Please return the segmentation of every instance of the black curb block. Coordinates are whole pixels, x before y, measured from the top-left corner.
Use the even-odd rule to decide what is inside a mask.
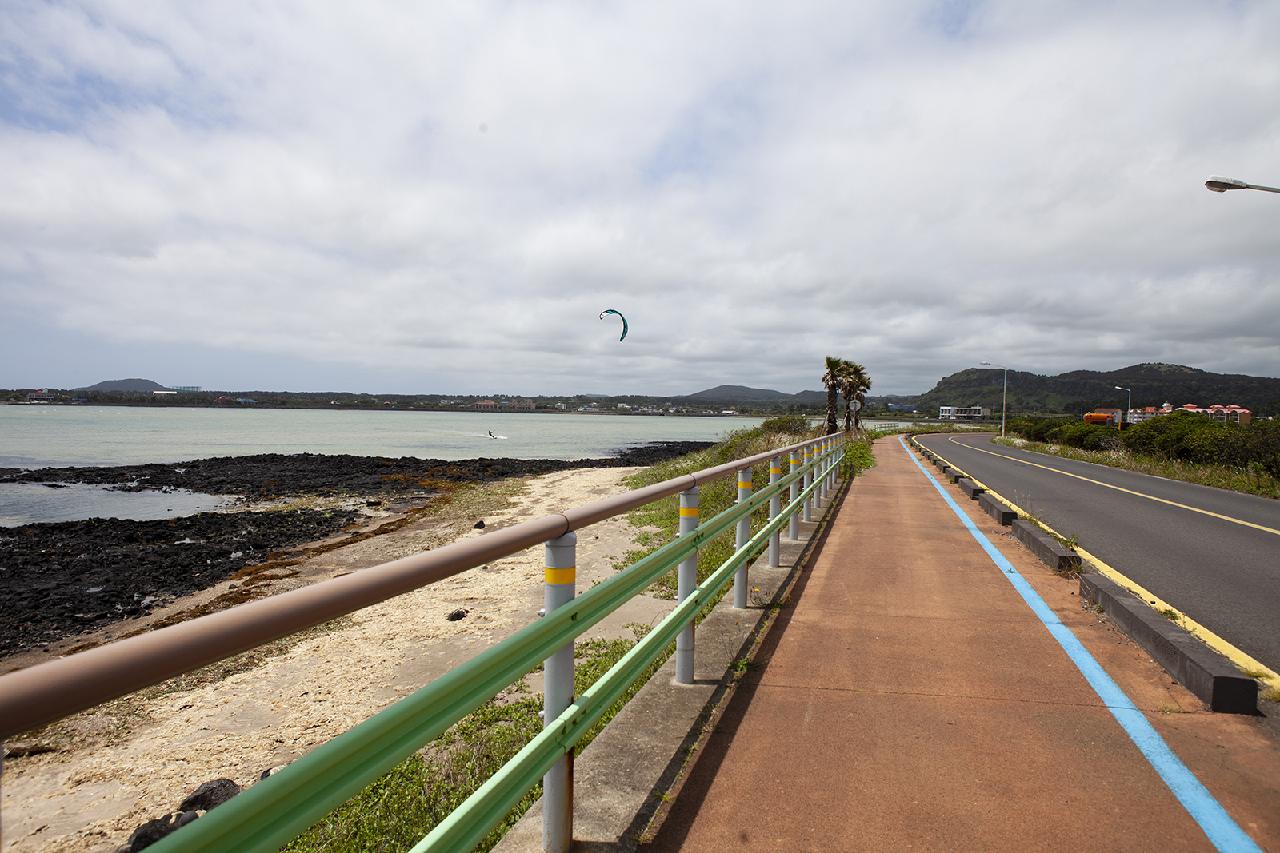
[[[956,483],[965,476],[963,472],[958,469],[948,467],[943,472],[947,477],[951,483]]]
[[[1015,510],[1010,509],[989,493],[983,493],[977,497],[981,508],[1001,525],[1009,526],[1019,517]]]
[[[985,493],[986,489],[978,485],[970,479],[966,478],[962,478],[956,482],[957,484],[971,500],[977,500],[981,494]]]
[[[1244,675],[1227,659],[1200,642],[1175,623],[1161,615],[1120,585],[1102,575],[1091,573],[1080,576],[1080,597],[1100,606],[1109,617],[1177,680],[1216,712],[1257,715],[1258,681]]]
[[[1018,519],[1012,522],[1012,532],[1015,538],[1022,542],[1040,559],[1055,571],[1064,571],[1079,570],[1082,563],[1080,556],[1028,520]]]

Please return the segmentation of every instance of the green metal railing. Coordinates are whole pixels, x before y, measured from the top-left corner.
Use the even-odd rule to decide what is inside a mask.
[[[751,515],[809,472],[813,481],[684,599],[620,660],[412,850],[416,851],[463,850],[480,841],[559,758],[571,750],[588,730],[721,590],[739,567],[767,545],[770,536],[777,531],[816,494],[844,456],[843,444],[834,441],[811,461],[704,522],[693,532],[680,536],[620,572],[393,705],[324,744],[153,846],[154,851],[272,851],[291,840],[386,772],[617,609],[710,540],[731,530],[737,520]]]

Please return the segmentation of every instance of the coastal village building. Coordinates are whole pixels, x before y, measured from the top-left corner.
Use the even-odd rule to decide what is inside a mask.
[[[1189,403],[1175,409],[1168,401],[1159,407],[1151,406],[1130,409],[1125,415],[1125,422],[1130,425],[1139,423],[1179,411],[1202,415],[1219,421],[1244,425],[1252,421],[1252,411],[1236,404],[1214,404],[1204,407]],[[1099,423],[1117,423],[1121,409],[1100,407],[1085,416],[1086,422]],[[1092,418],[1090,416],[1105,416],[1105,420]]]
[[[990,416],[990,409],[979,406],[939,406],[939,419],[955,421],[964,420],[979,420]]]
[[[477,401],[473,404],[473,409],[480,411],[497,411],[501,410],[512,411],[532,411],[536,408],[534,400],[522,398],[503,399],[499,402],[491,399],[484,399]]]
[[[1235,404],[1213,404],[1207,407],[1199,407],[1194,404],[1189,403],[1180,407],[1179,411],[1186,411],[1207,416],[1215,420],[1243,425],[1249,423],[1252,419],[1252,412],[1248,409]]]

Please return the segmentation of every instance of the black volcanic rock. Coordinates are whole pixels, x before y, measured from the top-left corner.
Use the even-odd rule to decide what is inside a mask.
[[[430,491],[434,481],[463,482],[484,482],[510,477],[534,476],[575,468],[648,465],[708,447],[712,442],[694,441],[656,442],[621,450],[613,457],[572,460],[485,458],[465,460],[447,460],[311,454],[265,454],[192,460],[174,464],[152,464],[106,467],[72,467],[25,470],[0,468],[0,482],[82,483],[115,485],[125,492],[177,488],[212,494],[231,494],[259,498],[305,495],[367,494],[381,492],[396,494]]]
[[[261,562],[273,551],[323,538],[342,529],[356,518],[355,512],[339,510],[295,510],[272,512],[202,513],[194,516],[154,521],[100,519],[0,528],[0,585],[5,589],[5,606],[0,609],[0,656],[16,653],[126,618],[140,616],[174,598],[212,586],[246,565]]]
[[[140,616],[173,599],[217,584],[243,567],[263,562],[272,552],[324,538],[341,530],[357,518],[355,511],[298,509],[285,511],[208,513],[155,521],[95,519],[0,528],[0,589],[4,590],[4,607],[0,608],[0,657],[33,648],[126,618]],[[478,459],[453,461],[373,457],[271,454],[199,460],[173,465],[145,465],[108,468],[0,469],[0,481],[111,483],[128,490],[183,488],[210,493],[269,497],[312,494],[349,494],[428,495],[443,482],[477,482],[587,467],[644,466],[705,448],[710,442],[674,440],[625,449],[615,457],[569,461],[555,460]]]

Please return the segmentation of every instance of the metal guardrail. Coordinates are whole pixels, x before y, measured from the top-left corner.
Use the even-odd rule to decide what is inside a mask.
[[[567,851],[572,837],[571,764],[565,759],[577,742],[672,641],[677,640],[677,680],[692,682],[695,616],[734,577],[734,606],[747,606],[747,559],[767,546],[771,565],[776,564],[781,527],[790,522],[789,536],[796,537],[795,517],[812,518],[816,501],[834,490],[844,438],[824,436],[656,484],[415,556],[173,626],[0,677],[0,738],[75,712],[540,543],[546,543],[546,616],[321,746],[155,845],[154,851],[275,850],[545,660],[545,729],[414,848],[414,852],[465,849],[484,837],[542,775],[544,780],[544,847]],[[680,535],[615,576],[575,597],[574,530],[675,494],[681,494]],[[573,699],[573,640],[679,564],[679,605],[579,698]],[[698,484],[738,474],[738,503],[698,525]],[[738,523],[734,553],[700,584],[696,582],[697,550]],[[770,485],[752,492],[751,466],[769,461]],[[770,521],[751,537],[750,514],[767,505]],[[782,454],[790,455],[790,473],[782,475]]]

